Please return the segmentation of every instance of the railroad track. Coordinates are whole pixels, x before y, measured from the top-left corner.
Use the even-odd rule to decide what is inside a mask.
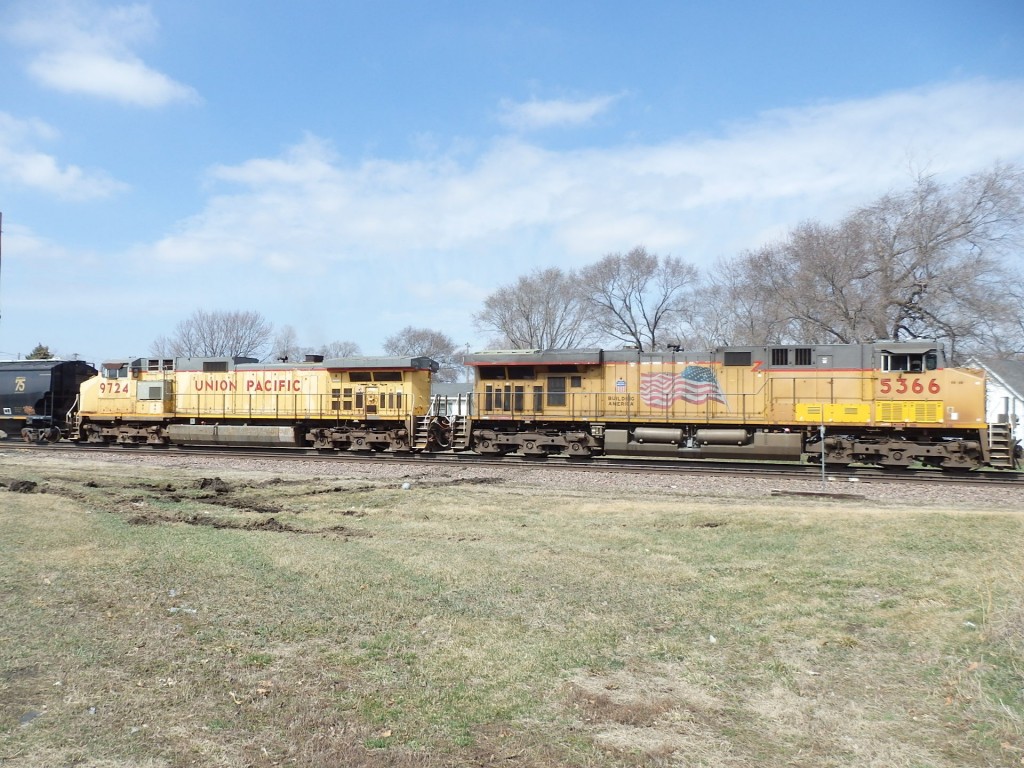
[[[912,483],[919,482],[991,487],[1018,485],[1024,489],[1024,473],[1005,471],[950,472],[931,468],[826,467],[824,473],[819,465],[699,460],[606,457],[573,458],[556,456],[542,457],[506,456],[500,458],[486,457],[471,453],[394,454],[388,453],[323,453],[308,448],[223,448],[172,446],[163,447],[141,446],[100,446],[63,443],[37,445],[5,440],[0,445],[0,451],[36,451],[125,455],[129,453],[158,456],[225,457],[315,462],[381,462],[428,466],[529,467],[534,470],[555,469],[582,472],[624,472],[654,474],[690,475],[784,479],[824,482]]]

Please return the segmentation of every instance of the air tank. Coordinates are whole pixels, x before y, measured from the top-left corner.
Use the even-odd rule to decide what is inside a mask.
[[[655,427],[638,427],[633,432],[633,438],[637,443],[669,444],[680,445],[684,439],[683,430],[679,429]]]
[[[750,435],[745,429],[701,429],[696,431],[694,438],[697,445],[747,445],[750,441]]]

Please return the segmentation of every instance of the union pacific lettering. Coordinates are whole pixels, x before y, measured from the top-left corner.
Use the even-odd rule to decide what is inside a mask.
[[[193,385],[196,392],[232,392],[237,390],[236,384],[233,380],[219,379],[193,379]]]
[[[301,392],[301,381],[297,380],[256,380],[250,379],[245,381],[245,388],[246,392],[283,393],[296,393]]]

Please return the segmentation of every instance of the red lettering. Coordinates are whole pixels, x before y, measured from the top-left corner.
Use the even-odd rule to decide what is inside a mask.
[[[196,392],[227,392],[236,390],[236,382],[227,380],[199,379],[193,379],[193,385]]]
[[[246,392],[276,393],[291,392],[298,393],[302,391],[302,383],[298,380],[268,379],[261,380],[255,379],[247,379],[245,382],[245,388]]]

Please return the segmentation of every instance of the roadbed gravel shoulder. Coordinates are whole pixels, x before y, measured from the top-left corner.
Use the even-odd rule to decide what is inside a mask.
[[[18,467],[31,467],[35,473],[45,474],[47,467],[82,468],[93,466],[153,467],[183,471],[193,475],[259,479],[263,478],[352,480],[414,489],[418,481],[436,487],[439,481],[456,486],[466,484],[496,484],[508,488],[535,488],[600,495],[643,494],[672,497],[765,501],[785,497],[793,503],[817,503],[832,499],[836,504],[865,503],[886,507],[916,507],[1009,512],[1024,512],[1024,489],[996,485],[991,488],[945,484],[887,482],[883,479],[853,482],[844,479],[826,480],[764,479],[715,475],[598,471],[582,472],[552,468],[432,465],[421,466],[387,461],[303,461],[245,457],[236,455],[220,457],[174,456],[160,453],[88,454],[33,455],[31,459],[0,450],[0,471],[10,479],[18,475]]]

